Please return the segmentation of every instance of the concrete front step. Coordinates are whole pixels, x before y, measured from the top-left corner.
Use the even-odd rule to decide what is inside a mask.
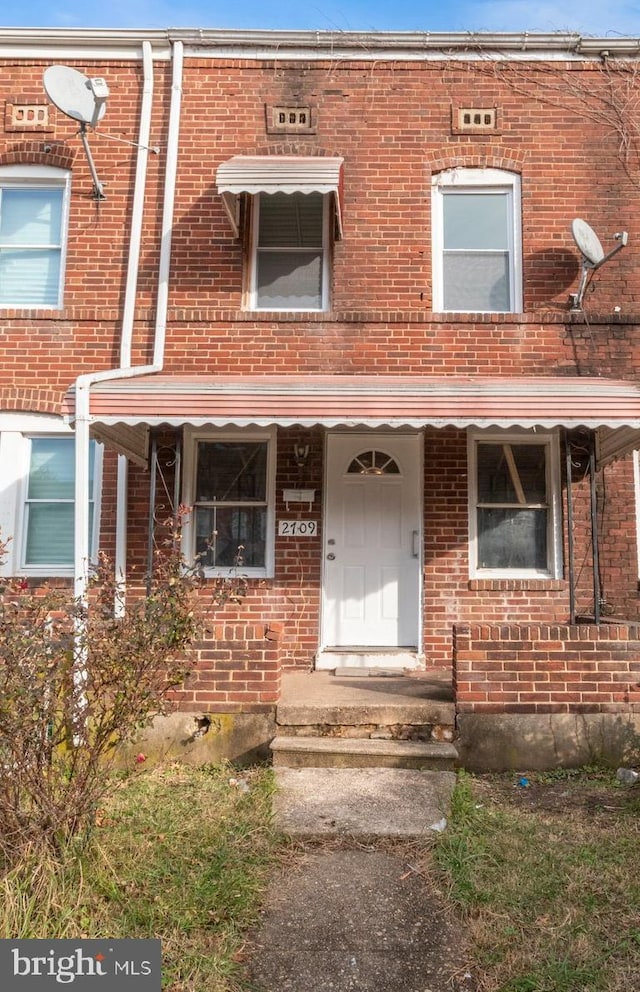
[[[367,839],[383,837],[432,837],[446,826],[456,776],[451,771],[442,771],[377,768],[354,769],[344,768],[294,768],[280,767],[275,769],[276,791],[274,798],[275,821],[278,828],[291,836],[305,838],[323,837],[329,835],[356,837]]]
[[[322,737],[276,736],[271,743],[273,766],[278,767],[301,768],[305,767],[364,768],[392,768],[446,770],[453,770],[458,756],[456,749],[450,742],[430,742]]]
[[[283,733],[294,732],[285,728],[326,727],[361,727],[426,726],[454,727],[455,711],[450,677],[436,676],[423,678],[393,677],[373,677],[359,678],[337,677],[325,672],[316,672],[312,674],[290,673],[283,680],[281,697],[277,707],[277,722]]]

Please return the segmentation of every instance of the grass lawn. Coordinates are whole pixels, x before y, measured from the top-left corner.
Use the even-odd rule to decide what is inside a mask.
[[[449,828],[439,841],[433,855],[440,880],[444,882],[449,896],[468,924],[481,992],[639,992],[640,980],[640,786],[621,786],[610,771],[562,772],[531,774],[521,786],[518,776],[459,777]]]
[[[472,776],[460,773],[448,829],[427,845],[415,842],[405,845],[429,884],[442,891],[468,931],[479,992],[640,992],[640,786],[620,786],[613,773],[593,770],[530,775],[527,786],[518,785],[518,776]],[[271,817],[272,773],[260,767],[239,774],[228,766],[193,768],[176,764],[153,770],[143,770],[123,779],[100,815],[95,833],[60,865],[41,854],[0,880],[0,937],[160,937],[163,944],[163,988],[172,992],[239,992],[244,988],[244,943],[259,911],[266,883],[274,867],[292,858],[292,848],[274,830]]]
[[[141,772],[122,781],[111,801],[99,815],[98,826],[90,842],[60,867],[40,855],[0,881],[0,937],[158,937],[162,940],[163,988],[175,992],[235,992],[243,987],[242,949],[246,929],[255,921],[266,879],[281,844],[271,824],[272,775],[268,769],[257,768],[240,774],[225,766],[196,769],[176,764],[165,768]]]

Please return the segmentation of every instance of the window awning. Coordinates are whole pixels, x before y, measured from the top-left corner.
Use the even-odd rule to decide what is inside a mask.
[[[238,155],[222,163],[217,170],[217,187],[235,233],[238,237],[238,196],[243,193],[253,194],[262,193],[313,193],[333,194],[335,205],[335,220],[337,237],[342,237],[342,175],[343,159],[336,157],[306,156],[250,156]]]
[[[599,431],[602,439],[602,463],[640,446],[640,386],[630,381],[580,377],[528,377],[524,378],[385,376],[173,376],[163,375],[105,381],[93,385],[90,396],[90,419],[93,435],[138,461],[144,462],[148,428],[161,425],[206,427],[297,426],[303,427],[419,429],[428,426],[439,428],[587,428]],[[65,396],[65,412],[73,421],[74,389]]]

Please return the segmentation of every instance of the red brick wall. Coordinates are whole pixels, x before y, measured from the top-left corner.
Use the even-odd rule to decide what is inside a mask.
[[[197,710],[250,713],[271,710],[279,697],[281,674],[281,651],[279,641],[280,630],[278,625],[261,624],[253,625],[244,621],[233,623],[216,623],[204,632],[201,640],[193,646],[194,666],[192,673],[187,677],[184,688],[176,692],[177,708],[187,712]]]
[[[623,167],[607,127],[581,114],[572,86],[605,93],[610,82],[596,64],[521,62],[511,67],[485,62],[353,61],[301,62],[187,59],[184,74],[165,371],[178,374],[252,373],[279,374],[569,375],[635,377],[639,369],[640,248],[635,241],[595,274],[586,302],[589,317],[568,313],[567,298],[579,279],[577,254],[568,229],[572,217],[584,216],[607,245],[615,229],[640,230],[640,210],[632,160]],[[82,71],[106,76],[111,92],[106,117],[89,141],[108,198],[98,205],[91,199],[91,177],[72,122],[52,109],[52,126],[40,135],[0,131],[0,161],[73,162],[73,188],[64,311],[0,314],[0,409],[55,410],[66,388],[80,373],[117,366],[136,148],[108,140],[106,133],[136,141],[141,94],[141,64],[77,62]],[[234,154],[340,155],[345,159],[344,239],[334,247],[332,311],[326,315],[251,314],[241,311],[244,248],[231,231],[215,187],[216,166]],[[443,316],[431,312],[431,174],[456,165],[501,167],[521,174],[525,315]],[[446,428],[425,433],[424,639],[427,664],[451,664],[454,624],[563,623],[570,616],[567,579],[545,582],[469,582],[465,434]],[[322,534],[302,541],[277,538],[275,578],[253,582],[240,612],[228,608],[214,621],[261,631],[268,623],[283,623],[278,659],[283,666],[309,667],[318,644]],[[620,616],[639,618],[630,463],[608,467],[599,481],[602,597]],[[152,343],[171,66],[156,62],[151,142],[161,154],[150,154],[133,344],[133,363],[149,362]],[[317,489],[310,516],[322,523],[323,433],[292,430],[278,432],[277,513],[283,515],[282,489],[295,484]],[[268,667],[273,649],[247,632],[197,648],[203,678],[188,691],[233,704],[212,674],[213,661],[228,662],[229,643]],[[575,479],[575,525],[578,610],[592,610],[588,487]],[[145,568],[149,506],[149,474],[130,469],[129,556],[131,567]],[[44,61],[0,61],[0,81],[7,100],[41,98]],[[265,104],[311,104],[317,121],[315,133],[301,137],[266,133]],[[467,104],[497,107],[499,127],[495,135],[452,134],[452,108]],[[103,544],[113,547],[114,460],[105,471]],[[559,101],[536,100],[538,88],[564,72],[567,82]],[[310,443],[311,457],[301,475],[290,453],[296,440]],[[250,706],[257,680],[238,678]]]
[[[458,713],[595,713],[640,712],[640,628],[628,625],[569,625],[506,623],[502,624],[456,624],[454,635],[454,683]]]

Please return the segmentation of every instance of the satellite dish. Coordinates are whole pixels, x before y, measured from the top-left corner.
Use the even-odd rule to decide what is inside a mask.
[[[582,273],[577,293],[571,294],[572,310],[581,310],[583,299],[589,279],[593,272],[628,244],[628,235],[626,231],[617,233],[613,236],[618,243],[611,251],[606,254],[598,237],[587,222],[579,218],[575,218],[571,224],[571,230],[574,241],[582,256]]]
[[[88,77],[72,67],[61,65],[47,67],[43,76],[44,89],[51,102],[66,116],[80,123],[79,135],[82,141],[94,184],[94,195],[96,199],[105,199],[103,184],[99,180],[87,138],[87,126],[94,128],[105,113],[109,90],[105,80],[101,77]]]
[[[45,90],[52,103],[65,115],[83,124],[95,127],[106,111],[106,99],[109,94],[108,88],[104,80],[100,77],[89,78],[74,68],[62,65],[55,65],[47,68],[44,73],[43,80]]]
[[[589,224],[580,218],[577,218],[572,221],[571,228],[573,238],[578,248],[586,260],[594,267],[599,265],[603,260],[605,254],[599,239]]]

